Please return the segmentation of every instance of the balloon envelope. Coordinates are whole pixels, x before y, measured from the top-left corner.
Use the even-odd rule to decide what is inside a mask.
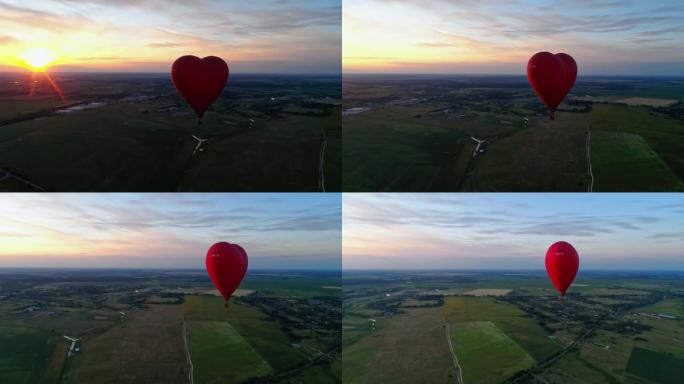
[[[577,252],[571,244],[563,241],[559,241],[551,245],[547,251],[545,261],[547,273],[553,285],[560,293],[562,298],[567,290],[573,281],[577,273],[579,265],[579,257]]]
[[[202,59],[189,55],[180,57],[173,63],[172,70],[172,81],[177,90],[183,98],[191,107],[196,113],[198,119],[200,121],[206,111],[220,94],[227,82],[229,75],[229,70],[228,66],[224,60],[215,56],[209,56]]]
[[[569,55],[564,53],[554,54],[547,52],[539,52],[531,57],[528,62],[527,69],[528,81],[535,92],[549,110],[551,119],[554,119],[555,111],[574,85],[577,74],[577,66],[575,60]]]
[[[232,294],[237,288],[244,277],[248,266],[248,258],[246,253],[243,248],[238,245],[225,242],[220,242],[213,245],[208,249],[205,259],[207,271],[214,285],[224,298],[226,302]]]

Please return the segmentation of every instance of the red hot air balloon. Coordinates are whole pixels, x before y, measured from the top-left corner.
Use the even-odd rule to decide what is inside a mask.
[[[547,107],[552,121],[555,117],[555,113],[556,109],[566,96],[575,83],[577,72],[577,66],[575,60],[569,55],[564,53],[554,54],[547,52],[539,52],[532,56],[528,62],[527,69],[528,80],[531,86],[540,99]]]
[[[209,56],[202,59],[195,56],[187,55],[179,58],[173,63],[172,70],[172,81],[177,90],[183,98],[191,107],[196,113],[198,120],[198,124],[201,124],[201,119],[206,111],[220,94],[227,82],[229,75],[229,70],[228,66],[224,60],[215,56]]]
[[[246,253],[243,248],[238,245],[225,242],[220,242],[211,246],[207,252],[206,257],[206,265],[207,271],[213,283],[224,298],[226,308],[228,299],[237,288],[244,277],[248,266],[248,258]]]
[[[571,244],[563,241],[559,241],[551,245],[547,251],[545,260],[546,268],[549,277],[554,286],[561,293],[561,302],[563,301],[563,297],[576,276],[579,265],[579,257],[577,252]]]

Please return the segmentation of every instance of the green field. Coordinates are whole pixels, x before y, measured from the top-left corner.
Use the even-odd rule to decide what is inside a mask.
[[[24,327],[0,326],[0,383],[7,384],[46,383],[57,383],[61,373],[61,366],[64,356],[59,354],[67,343],[61,340],[61,337],[45,330]]]
[[[630,107],[622,105],[596,104],[592,110],[589,120],[592,132],[592,141],[598,136],[598,147],[592,146],[592,162],[596,159],[595,170],[596,184],[603,191],[616,190],[671,191],[684,189],[682,182],[684,178],[684,159],[681,154],[684,153],[684,123],[655,112],[646,107]],[[633,135],[605,134],[599,131],[633,134],[641,137],[636,139]],[[608,138],[616,139],[617,143],[605,143]],[[619,180],[615,174],[622,174],[625,179]],[[633,185],[628,189],[620,189],[626,185]],[[603,178],[608,179],[601,188]],[[651,170],[646,166],[652,164]]]
[[[143,76],[130,75],[106,76],[61,74],[56,82],[64,81],[68,102],[58,101],[51,89],[43,89],[43,94],[30,98],[1,83],[0,111],[0,167],[34,183],[49,191],[293,191],[319,191],[321,149],[323,138],[327,136],[327,145],[323,161],[326,191],[340,191],[341,141],[339,82],[331,78],[248,76],[233,80],[203,119],[203,125],[198,125],[195,117],[176,93],[167,77],[152,74]],[[67,113],[52,113],[53,106],[77,103],[99,102],[105,105]],[[8,179],[0,182],[0,190],[26,190],[27,186]],[[192,134],[207,140],[202,151],[193,156],[196,141]]]
[[[469,191],[497,191],[501,192],[520,191],[586,191],[586,152],[585,147],[586,115],[577,113],[558,113],[556,120],[552,121],[545,117],[530,118],[529,128],[520,131],[495,141],[489,145],[487,153],[476,158],[473,169],[464,187]]]
[[[223,306],[223,300],[217,297],[205,296],[188,296],[184,305],[185,320],[191,322],[196,321],[227,322],[266,362],[271,367],[275,370],[282,370],[307,361],[306,356],[293,347],[290,341],[274,322],[269,320],[267,316],[260,311],[248,305],[231,302],[227,311]],[[254,368],[254,372],[261,372],[260,364]]]
[[[667,354],[650,351],[646,349],[635,347],[630,356],[627,367],[627,372],[662,384],[678,384],[684,376],[684,359],[674,357]]]
[[[288,384],[308,383],[333,384],[341,381],[339,298],[341,285],[339,275],[326,272],[285,272],[271,271],[249,275],[243,285],[258,290],[246,296],[232,298],[227,309],[221,297],[204,294],[212,289],[204,272],[146,271],[41,271],[28,273],[0,271],[0,384],[63,383],[188,383],[190,369],[185,351],[190,351],[195,383],[249,383],[255,380]],[[79,339],[77,347],[68,357],[71,344],[64,335]]]
[[[143,311],[129,312],[128,318],[105,332],[83,342],[83,353],[76,354],[68,359],[63,379],[65,383],[82,383],[141,382],[187,383],[188,376],[182,334],[182,314],[178,305],[157,305]]]
[[[22,114],[38,112],[47,109],[56,107],[62,104],[62,101],[55,97],[29,102],[23,101],[0,101],[0,120],[3,120],[16,117]]]
[[[247,379],[268,375],[272,369],[264,359],[256,352],[228,322],[218,321],[189,321],[188,326],[188,333],[190,353],[193,360],[195,383],[227,382],[241,382]]]
[[[652,79],[586,79],[560,107],[555,120],[551,121],[524,78],[437,76],[349,76],[344,82],[343,143],[344,172],[342,181],[346,191],[464,191],[468,192],[567,191],[587,191],[590,181],[587,158],[587,129],[592,131],[591,155],[594,162],[595,189],[599,191],[679,191],[684,189],[684,122],[679,118],[681,105],[659,108],[619,104],[619,100],[631,97],[646,97],[682,100],[680,86],[666,80]],[[486,140],[485,151],[472,156],[475,145],[470,136]],[[586,94],[609,102],[582,102],[573,98]],[[621,135],[607,135],[605,131],[639,135],[643,140]]]
[[[684,124],[658,115],[643,107],[630,107],[614,105],[596,105],[590,116],[592,134],[591,139],[591,153],[595,179],[595,191],[684,191],[684,163],[680,157],[680,151],[684,150],[681,138],[684,133]],[[640,181],[637,185],[634,180]]]
[[[650,147],[640,135],[628,133],[604,131],[597,131],[592,134],[591,148],[592,164],[595,178],[594,191],[627,191],[634,187],[634,178],[644,182],[638,191],[667,191],[684,190],[684,185],[678,178]]]
[[[405,191],[448,190],[457,187],[462,178],[473,147],[463,132],[435,125],[428,125],[421,121],[413,122],[408,112],[395,108],[382,111],[373,112],[373,116],[345,117],[343,141],[344,155],[344,169],[343,184],[346,191],[367,191],[371,190],[390,191]],[[401,116],[406,116],[402,121]]]
[[[531,367],[536,362],[522,348],[490,321],[478,321],[474,322],[464,322],[450,323],[452,340],[456,354],[463,369],[463,378],[466,383],[498,383],[517,372]]]
[[[536,360],[541,360],[560,350],[560,346],[549,340],[543,329],[523,312],[515,306],[497,301],[493,298],[487,297],[451,297],[446,300],[444,309],[447,320],[452,323],[459,322],[490,321],[520,346],[531,356]]]
[[[451,358],[442,319],[441,308],[407,309],[406,313],[387,318],[378,318],[377,330],[343,349],[342,361],[343,383],[445,383],[454,382],[455,371]]]

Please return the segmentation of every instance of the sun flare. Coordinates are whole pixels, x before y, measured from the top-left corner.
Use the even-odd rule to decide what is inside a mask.
[[[23,52],[20,56],[25,62],[27,66],[33,70],[40,71],[44,70],[50,63],[54,62],[56,58],[56,54],[52,50],[45,48],[32,48]]]

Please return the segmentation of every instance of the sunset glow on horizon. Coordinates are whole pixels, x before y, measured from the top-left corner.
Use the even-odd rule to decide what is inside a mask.
[[[228,61],[234,73],[338,73],[340,69],[341,6],[339,0],[320,0],[287,4],[277,0],[258,2],[219,2],[207,0],[188,2],[161,2],[150,0],[111,2],[96,0],[37,0],[21,4],[6,0],[0,1],[0,71],[24,68],[41,70],[44,66],[42,58],[32,57],[26,59],[26,52],[53,52],[53,71],[166,72],[176,58],[186,54],[201,56],[217,55]]]
[[[684,4],[675,0],[652,2],[635,2],[624,0],[574,1],[572,5],[556,0],[513,0],[463,1],[435,0],[347,0],[344,5],[343,54],[344,73],[385,73],[524,74],[525,65],[530,56],[539,51],[568,52],[580,63],[580,74],[597,74],[684,75],[684,28],[681,21],[684,16]]]
[[[52,51],[46,48],[30,48],[22,53],[20,57],[24,60],[28,68],[34,71],[44,71],[49,64],[53,63],[56,59],[56,54]]]
[[[0,267],[27,268],[203,268],[204,254],[210,245],[219,241],[235,242],[243,246],[250,254],[250,266],[257,268],[282,269],[339,269],[341,264],[341,203],[339,195],[309,194],[206,194],[199,193],[147,194],[7,194],[0,195]]]
[[[684,228],[684,197],[673,194],[532,194],[526,193],[514,194],[429,194],[398,193],[394,194],[345,194],[343,198],[343,269],[499,269],[543,269],[545,252],[552,243],[562,240],[570,242],[580,252],[582,269],[669,270],[684,271],[684,255],[681,250],[684,242],[684,233],[678,228]]]

